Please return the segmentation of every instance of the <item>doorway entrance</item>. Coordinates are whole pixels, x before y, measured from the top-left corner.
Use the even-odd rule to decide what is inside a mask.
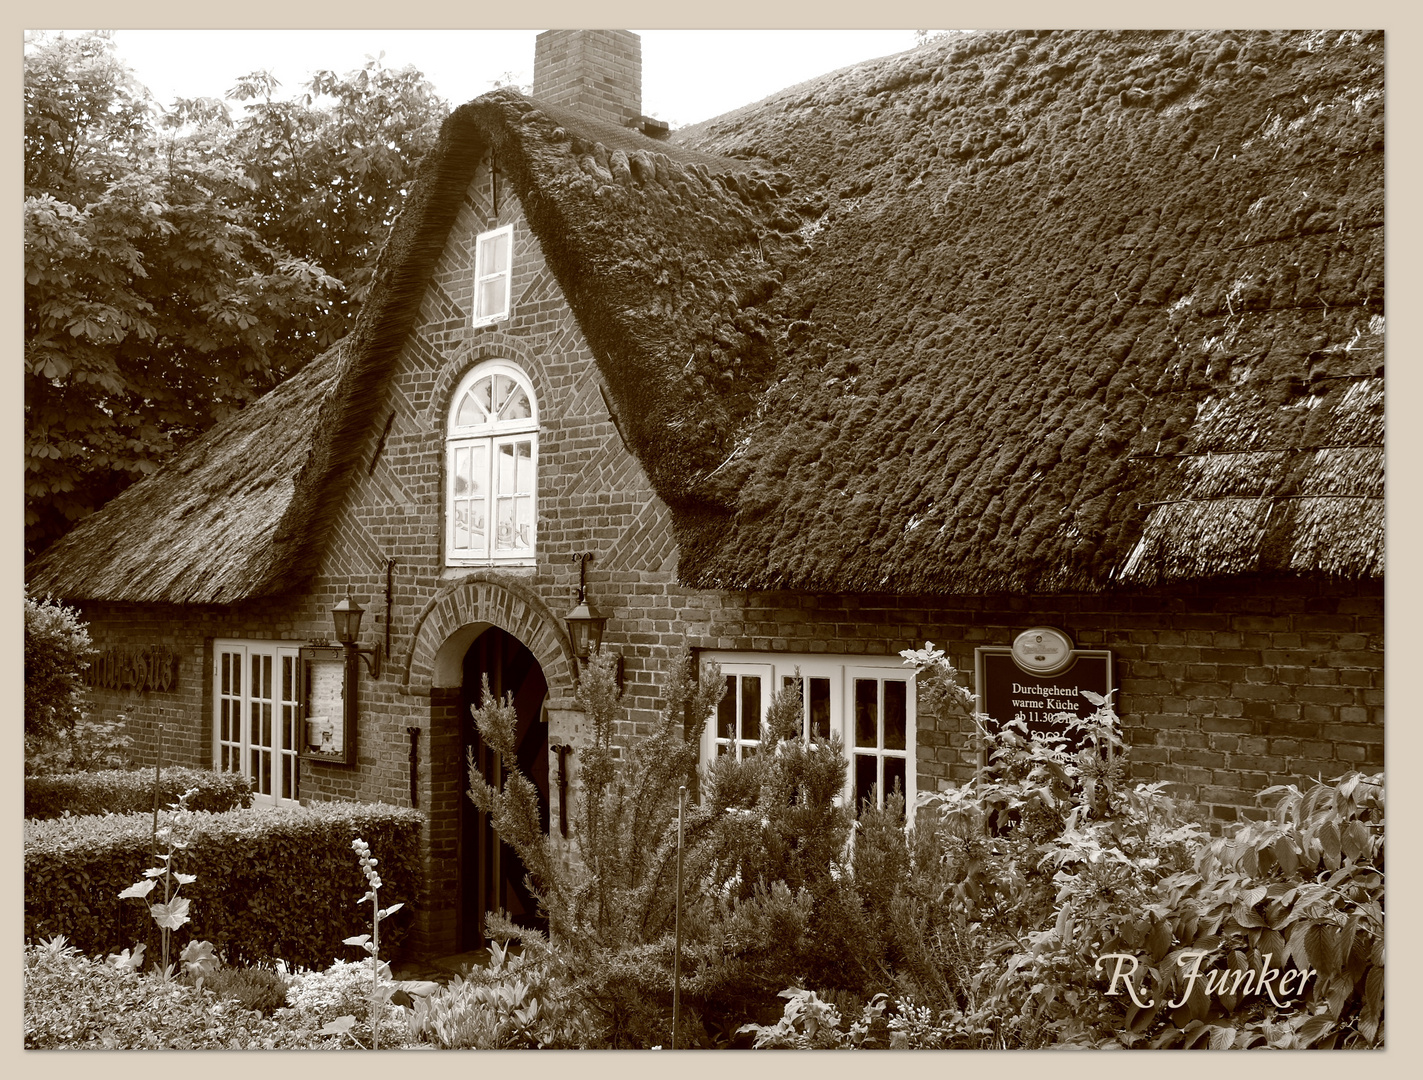
[[[475,639],[464,656],[461,701],[461,763],[467,761],[470,753],[487,781],[496,787],[502,785],[501,761],[478,733],[470,709],[480,702],[482,681],[487,677],[492,695],[500,700],[512,694],[516,716],[517,767],[538,791],[541,828],[547,833],[549,816],[548,726],[546,713],[547,681],[534,655],[513,635],[492,626]],[[547,930],[546,920],[541,918],[526,884],[526,871],[515,850],[501,841],[486,816],[466,796],[460,799],[459,944],[462,952],[486,947],[485,912],[502,910],[516,925]],[[467,789],[467,775],[461,767],[462,790]]]

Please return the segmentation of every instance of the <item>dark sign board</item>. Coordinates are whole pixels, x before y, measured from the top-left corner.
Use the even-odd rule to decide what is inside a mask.
[[[1064,670],[1051,676],[1027,672],[1015,662],[1010,647],[980,647],[975,650],[977,691],[980,710],[992,719],[994,729],[1014,720],[1022,721],[1032,735],[1065,735],[1066,722],[1052,717],[1068,712],[1082,719],[1090,715],[1099,707],[1082,694],[1085,690],[1106,698],[1113,688],[1110,650],[1072,650],[1072,663]]]

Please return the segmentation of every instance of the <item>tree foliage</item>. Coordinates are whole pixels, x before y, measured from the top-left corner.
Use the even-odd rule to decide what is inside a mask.
[[[244,76],[227,96],[247,105],[236,130],[232,151],[254,186],[249,200],[258,218],[258,230],[268,241],[320,266],[343,282],[345,291],[314,330],[323,347],[343,335],[369,290],[376,253],[403,205],[416,165],[432,146],[448,108],[416,67],[386,68],[379,58],[368,58],[362,69],[342,75],[326,70],[316,72],[298,99],[273,100],[278,83],[265,71]]]
[[[414,68],[392,73],[375,61],[348,77],[319,71],[299,102],[272,101],[275,81],[260,73],[242,79],[232,96],[251,103],[236,124],[223,102],[181,99],[159,114],[103,34],[32,38],[25,55],[25,285],[26,549],[31,557],[133,481],[153,471],[180,447],[296,371],[349,328],[370,283],[371,265],[446,108]]]
[[[24,730],[27,739],[51,737],[72,726],[79,716],[79,705],[83,689],[83,674],[93,650],[87,628],[75,610],[48,598],[36,599],[26,596],[24,602],[25,637],[24,644],[25,685]]]

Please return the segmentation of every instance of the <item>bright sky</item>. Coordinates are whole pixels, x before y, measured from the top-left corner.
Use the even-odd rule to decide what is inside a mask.
[[[222,97],[239,76],[260,69],[271,70],[285,91],[296,92],[315,70],[351,71],[363,65],[367,56],[384,52],[387,67],[417,66],[452,107],[489,91],[491,82],[512,71],[518,84],[532,83],[535,30],[134,30],[115,31],[116,51],[160,103],[167,104],[175,97]],[[682,127],[758,100],[781,89],[847,65],[909,49],[915,44],[913,30],[642,30],[643,112]]]

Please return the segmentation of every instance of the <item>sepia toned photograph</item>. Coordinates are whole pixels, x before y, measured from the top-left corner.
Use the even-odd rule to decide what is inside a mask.
[[[24,46],[24,1045],[25,1049],[899,1049],[1384,1049],[1385,32],[1376,30],[551,31],[26,31]]]

